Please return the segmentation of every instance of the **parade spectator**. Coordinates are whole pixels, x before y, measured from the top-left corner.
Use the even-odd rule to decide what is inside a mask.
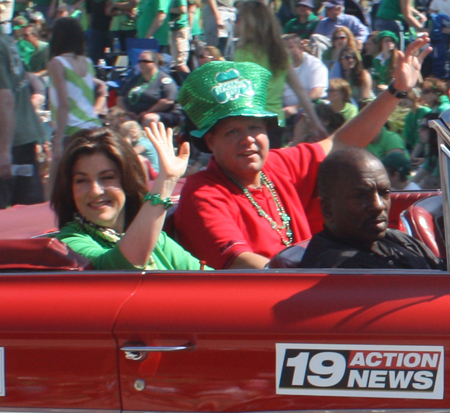
[[[327,99],[330,101],[331,107],[335,113],[340,113],[344,118],[346,122],[355,117],[358,113],[358,107],[351,103],[351,89],[349,83],[343,79],[336,78],[330,80],[328,91],[328,95]]]
[[[388,155],[384,158],[382,162],[385,167],[391,183],[391,191],[416,191],[421,190],[420,186],[415,183],[410,181],[410,177],[412,168],[411,161],[405,155],[395,152]]]
[[[330,0],[323,3],[326,10],[326,17],[319,22],[314,32],[331,38],[333,33],[337,27],[342,26],[348,27],[354,35],[358,45],[358,49],[361,50],[364,43],[369,33],[368,29],[357,17],[350,15],[344,14],[344,0]]]
[[[236,25],[236,33],[239,37],[235,58],[235,62],[254,62],[270,71],[272,75],[269,81],[267,95],[267,110],[277,113],[279,126],[285,127],[285,118],[283,110],[282,95],[286,81],[295,92],[302,106],[306,111],[321,136],[326,136],[326,131],[320,123],[309,98],[303,87],[299,82],[294,70],[289,61],[289,56],[282,39],[279,25],[270,9],[259,1],[240,2],[238,18]],[[283,130],[275,128],[270,132],[271,147],[276,148],[281,146]]]
[[[314,10],[314,4],[313,0],[299,0],[296,5],[296,9],[297,17],[290,20],[283,28],[283,32],[287,34],[294,33],[298,35],[302,39],[308,39],[314,31],[320,19],[315,15]]]
[[[399,153],[405,156],[409,157],[404,140],[396,133],[389,130],[385,127],[382,127],[380,131],[375,138],[366,148],[370,152],[382,161],[391,153]]]
[[[370,70],[373,66],[373,62],[374,58],[380,54],[381,50],[379,43],[377,41],[377,37],[380,32],[374,31],[368,37],[364,45],[362,56],[363,65],[365,69]]]
[[[129,0],[125,1],[119,0],[108,0],[106,4],[106,14],[111,16],[110,26],[109,30],[113,38],[117,38],[119,40],[120,50],[114,50],[114,52],[126,52],[126,38],[134,38],[136,34],[135,15],[135,11],[138,1],[136,0]]]
[[[190,33],[188,13],[188,4],[187,0],[171,0],[169,19],[170,35],[170,48],[176,71],[187,74],[190,70],[187,64],[190,48],[189,37],[190,39]]]
[[[120,95],[117,102],[118,106],[126,111],[130,119],[139,121],[144,127],[149,125],[153,122],[162,122],[167,126],[171,127],[180,125],[183,119],[181,108],[176,102],[177,92],[177,87],[173,79],[159,68],[159,57],[158,53],[151,51],[142,51],[139,56],[139,72],[127,80],[120,91]]]
[[[233,0],[205,0],[203,3],[202,12],[204,37],[207,44],[213,46],[218,47],[222,55],[228,59],[232,59],[234,55],[234,38],[235,36],[234,29],[236,18],[236,10]]]
[[[371,72],[374,83],[375,91],[378,93],[386,89],[393,76],[393,75],[398,58],[397,59],[398,50],[396,46],[398,42],[398,38],[396,34],[390,31],[383,31],[378,34],[377,39],[381,49],[381,53],[373,59]]]
[[[207,169],[189,177],[183,188],[179,205],[175,213],[175,222],[180,242],[197,256],[213,264],[213,268],[262,268],[274,254],[293,243],[311,237],[311,229],[318,230],[321,219],[317,215],[317,199],[314,195],[317,169],[327,153],[341,145],[365,146],[370,142],[399,102],[398,90],[408,91],[416,84],[420,71],[420,63],[432,48],[426,48],[419,53],[429,40],[426,36],[417,40],[406,49],[406,57],[402,55],[396,72],[396,78],[390,89],[382,94],[335,134],[320,142],[312,144],[300,144],[291,148],[269,151],[267,133],[267,128],[276,124],[276,114],[266,111],[265,96],[270,75],[268,71],[252,63],[211,62],[193,71],[180,89],[179,100],[187,114],[198,128],[190,134],[205,142],[213,155]]]
[[[422,87],[422,101],[431,109],[433,113],[441,113],[450,108],[450,102],[447,94],[448,92],[448,88],[445,81],[433,77],[429,77],[424,80]]]
[[[404,125],[402,133],[403,139],[404,139],[408,150],[411,151],[411,158],[417,158],[423,150],[423,146],[419,140],[419,129],[422,119],[427,113],[431,112],[430,108],[421,104],[419,100],[420,98],[420,90],[414,87],[408,94],[406,98],[402,100],[401,105],[410,109],[404,120]]]
[[[31,55],[27,65],[27,70],[39,76],[45,76],[47,73],[46,65],[50,59],[50,50],[49,43],[40,40],[39,33],[37,29],[34,25],[28,25],[22,29],[22,33],[23,39],[28,42],[34,47],[34,51]]]
[[[71,135],[81,129],[89,129],[102,125],[95,112],[94,71],[91,60],[84,56],[84,35],[80,24],[77,20],[70,17],[56,19],[53,29],[50,45],[52,59],[48,65],[50,80],[49,94],[52,111],[52,117],[55,124],[55,135],[53,141],[54,166],[62,154],[63,137]]]
[[[292,34],[283,36],[284,41],[289,51],[295,73],[297,76],[300,84],[304,85],[305,90],[309,97],[313,101],[325,97],[328,84],[328,70],[321,60],[307,53],[299,36],[295,34]],[[285,85],[283,96],[283,110],[287,118],[292,115],[296,115],[299,109],[299,101],[294,91],[287,85]]]
[[[199,48],[196,54],[197,59],[198,63],[198,66],[200,66],[211,61],[225,61],[225,60],[221,54],[219,49],[213,46],[211,46],[205,45],[207,46],[199,47]]]
[[[110,31],[111,16],[107,14],[107,0],[86,0],[85,4],[89,22],[89,26],[87,46],[87,54],[94,64],[98,64],[99,60],[106,59],[105,50],[112,50],[113,40]]]
[[[25,76],[25,71],[16,48],[11,37],[0,32],[0,210],[15,204],[23,204],[27,205],[44,202],[44,195],[36,155],[36,144],[44,135],[44,131],[31,103],[30,88]],[[25,165],[26,173],[12,176],[12,165]]]
[[[374,96],[372,88],[372,79],[370,73],[364,69],[362,63],[359,59],[357,53],[354,49],[346,47],[341,52],[339,58],[339,62],[342,73],[342,78],[346,80],[351,86],[353,100],[357,103],[360,108],[368,101],[373,100]]]
[[[345,26],[336,28],[332,35],[332,47],[325,51],[322,55],[322,60],[327,66],[331,71],[336,63],[339,62],[339,57],[342,50],[346,47],[353,49],[355,53],[359,56],[357,45],[354,37],[352,32],[347,28]],[[339,77],[340,75],[339,71],[337,71],[335,76]]]
[[[410,0],[382,0],[377,11],[374,25],[374,29],[378,31],[390,31],[396,34],[399,39],[399,46],[400,50],[404,50],[405,44],[405,27],[406,25],[415,30],[420,31],[424,30],[427,19],[425,15],[414,8]]]

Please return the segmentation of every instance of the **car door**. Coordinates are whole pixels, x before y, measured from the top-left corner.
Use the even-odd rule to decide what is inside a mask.
[[[450,279],[448,274],[437,271],[335,271],[318,273],[302,270],[220,271],[213,273],[147,273],[137,291],[127,302],[120,313],[114,330],[118,341],[122,405],[124,412],[145,411],[246,411],[352,409],[436,409],[450,406],[448,356],[445,350],[450,344]]]
[[[0,411],[45,411],[56,408],[58,412],[73,411],[81,412],[120,411],[120,397],[118,376],[116,343],[112,333],[114,321],[121,307],[139,284],[140,274],[111,274],[96,272],[76,272],[54,273],[37,272],[33,273],[0,273]]]

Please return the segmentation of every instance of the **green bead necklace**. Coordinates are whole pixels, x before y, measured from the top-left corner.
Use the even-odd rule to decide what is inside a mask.
[[[261,179],[262,185],[266,187],[269,191],[275,204],[277,210],[282,222],[282,225],[278,225],[274,219],[258,204],[248,189],[232,178],[230,179],[242,190],[244,194],[256,210],[260,216],[268,221],[272,229],[278,233],[284,246],[291,246],[293,239],[293,233],[290,224],[291,219],[284,209],[284,208],[279,199],[273,184],[261,170]],[[283,235],[282,230],[286,229],[286,234],[287,238]]]

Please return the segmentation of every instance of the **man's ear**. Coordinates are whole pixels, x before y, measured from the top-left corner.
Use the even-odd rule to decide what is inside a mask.
[[[214,134],[208,131],[209,132],[206,132],[203,138],[205,141],[208,147],[211,152],[215,152],[213,151],[214,143]]]
[[[332,207],[330,199],[327,197],[322,197],[320,202],[322,213],[324,217],[325,221],[332,221],[333,219]]]

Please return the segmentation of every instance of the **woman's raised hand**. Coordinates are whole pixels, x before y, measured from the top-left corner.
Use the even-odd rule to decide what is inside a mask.
[[[158,153],[159,159],[160,175],[164,178],[180,178],[185,172],[188,164],[189,156],[189,145],[186,141],[180,146],[178,155],[175,154],[173,143],[173,131],[170,127],[166,129],[162,122],[152,122],[149,127],[144,128],[148,137],[155,147]]]

